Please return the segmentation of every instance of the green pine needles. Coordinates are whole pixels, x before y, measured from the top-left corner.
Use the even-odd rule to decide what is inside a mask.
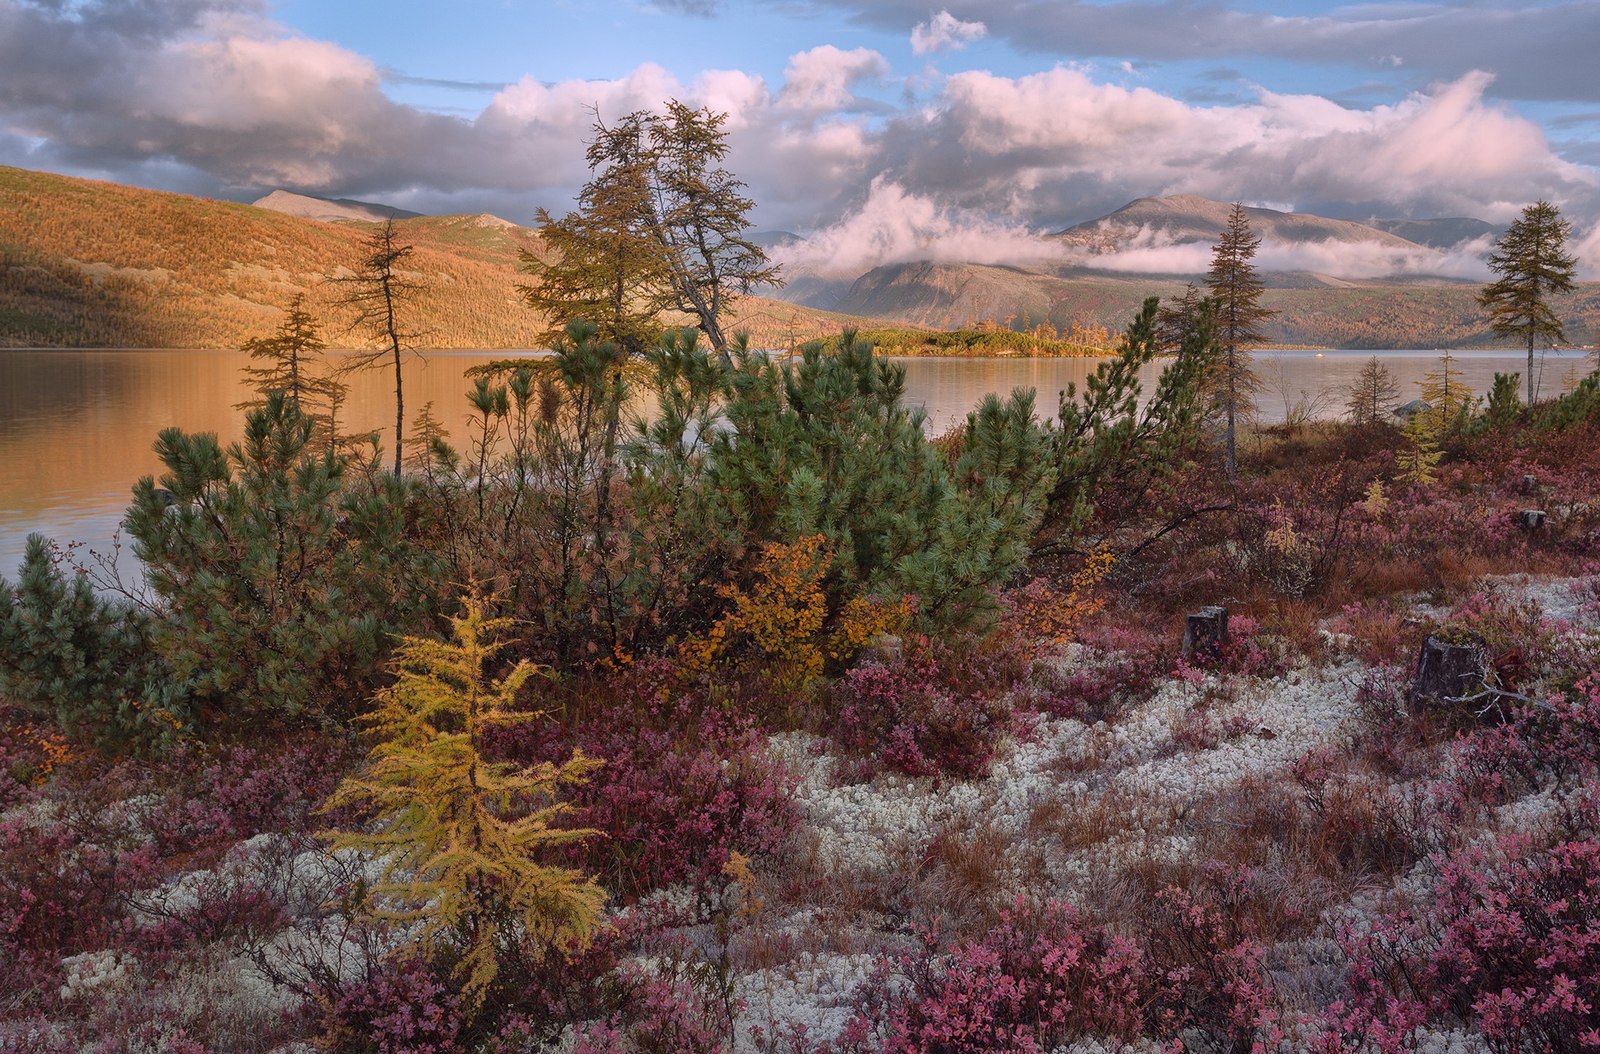
[[[365,830],[324,832],[334,846],[377,854],[384,859],[384,879],[374,887],[376,917],[424,923],[417,940],[424,949],[460,951],[457,967],[470,1006],[481,1005],[507,955],[539,954],[559,940],[585,938],[596,925],[605,892],[578,871],[537,862],[547,852],[595,833],[555,826],[571,807],[557,800],[561,788],[581,783],[599,763],[578,753],[559,766],[547,762],[529,769],[485,759],[482,737],[491,727],[538,720],[544,712],[516,709],[517,695],[539,670],[524,660],[498,681],[487,678],[486,668],[507,646],[511,619],[488,617],[484,598],[468,595],[448,641],[406,636],[395,653],[396,682],[375,695],[377,710],[364,720],[380,738],[363,773],[344,781],[323,807],[371,809],[376,821]]]

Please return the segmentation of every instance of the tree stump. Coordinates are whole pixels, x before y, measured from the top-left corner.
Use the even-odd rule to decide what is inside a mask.
[[[1473,695],[1483,687],[1488,671],[1488,661],[1481,638],[1470,636],[1459,641],[1452,641],[1430,635],[1423,640],[1409,697],[1414,704],[1430,701],[1441,701]]]
[[[1208,606],[1186,617],[1185,629],[1181,654],[1186,658],[1197,652],[1211,656],[1217,655],[1228,639],[1228,609],[1220,606]]]
[[[1519,527],[1525,531],[1533,532],[1543,527],[1547,518],[1547,514],[1543,510],[1525,509],[1518,514],[1517,522]]]

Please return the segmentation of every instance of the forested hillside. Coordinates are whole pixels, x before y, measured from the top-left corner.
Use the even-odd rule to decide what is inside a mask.
[[[331,344],[361,345],[363,334],[347,331],[352,315],[338,304],[341,289],[325,279],[348,272],[371,225],[310,220],[262,208],[0,166],[0,347],[232,347],[275,328],[290,297],[303,292],[309,310],[322,319]],[[505,348],[533,347],[548,324],[523,304],[517,293],[519,251],[540,246],[536,232],[487,214],[402,219],[396,224],[401,241],[415,246],[408,273],[422,288],[405,324],[419,346]],[[829,313],[752,297],[735,313],[733,329],[747,328],[760,343],[781,344],[834,332],[850,320]]]
[[[1106,326],[1113,330],[1146,296],[1181,297],[1185,279],[1173,276],[1116,275],[1078,270],[1056,274],[992,265],[923,262],[882,266],[861,276],[838,306],[845,312],[938,327],[962,327],[990,321],[1025,330],[1043,321],[1060,328]],[[1467,282],[1353,282],[1310,273],[1264,274],[1268,287],[1261,303],[1276,313],[1265,325],[1269,339],[1279,343],[1333,347],[1384,348],[1504,346],[1506,340],[1494,337],[1476,298],[1480,285]],[[1592,345],[1600,332],[1600,283],[1583,283],[1574,294],[1556,299],[1556,308],[1572,341]]]

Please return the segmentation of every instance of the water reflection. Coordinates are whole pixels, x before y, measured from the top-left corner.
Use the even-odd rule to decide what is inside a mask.
[[[109,546],[136,479],[161,469],[151,447],[160,428],[176,425],[190,431],[214,431],[225,443],[239,438],[243,416],[232,407],[248,396],[239,375],[243,356],[230,351],[0,351],[0,575],[13,578],[28,532],[36,531],[103,550]],[[1035,387],[1039,412],[1054,415],[1060,390],[1083,381],[1096,364],[1090,359],[907,359],[907,399],[927,410],[930,430],[939,433],[960,420],[988,392],[1005,394],[1018,387]],[[1260,399],[1262,420],[1283,420],[1286,405],[1329,391],[1325,414],[1338,414],[1342,394],[1372,352],[1257,352],[1267,386]],[[467,384],[461,375],[469,367],[514,353],[450,351],[412,357],[403,367],[408,421],[428,401],[458,443],[464,439]],[[382,370],[355,375],[345,419],[349,431],[376,429],[388,442],[393,420],[392,379]],[[1489,388],[1495,371],[1521,370],[1524,357],[1512,352],[1456,352],[1464,383],[1480,394]],[[1437,351],[1379,352],[1399,379],[1404,399],[1413,398],[1424,375],[1438,365]],[[1568,369],[1585,369],[1582,352],[1552,353],[1543,360],[1542,390],[1558,390]],[[1146,370],[1147,391],[1161,367],[1159,362]]]

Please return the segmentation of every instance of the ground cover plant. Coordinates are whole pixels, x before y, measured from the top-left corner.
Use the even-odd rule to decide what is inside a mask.
[[[128,522],[149,572],[142,588],[97,593],[41,539],[0,589],[0,1048],[33,1051],[1249,1051],[1512,1051],[1600,1049],[1600,460],[1600,423],[1578,393],[1545,407],[1465,404],[1427,425],[1436,462],[1408,475],[1406,432],[1380,418],[1245,432],[1230,482],[1203,390],[1212,348],[1203,311],[1154,392],[1141,401],[1136,374],[1159,346],[1154,303],[1131,322],[1117,357],[1045,419],[1027,392],[983,403],[954,434],[932,440],[903,400],[903,375],[856,335],[779,362],[733,346],[728,366],[680,333],[633,357],[576,324],[547,363],[509,363],[462,382],[477,438],[459,452],[421,417],[399,481],[387,455],[344,440],[282,399],[265,398],[237,450],[176,432],[160,437],[167,474],[140,484]],[[1479,665],[1457,697],[1412,691],[1418,652],[1427,635],[1469,649]],[[1183,653],[1183,618],[1208,603],[1229,608],[1228,639]]]

